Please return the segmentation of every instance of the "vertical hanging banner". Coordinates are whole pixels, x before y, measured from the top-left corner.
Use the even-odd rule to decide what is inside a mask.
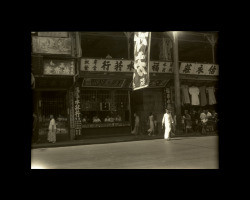
[[[135,32],[134,35],[134,64],[133,83],[133,90],[136,90],[144,88],[149,86],[149,69],[150,53],[151,33],[152,32]]]
[[[80,107],[80,91],[79,87],[76,87],[75,90],[75,103],[74,101],[75,108],[74,106],[75,110],[74,108],[75,120],[74,118],[75,126],[75,134],[77,138],[78,134],[80,137],[81,133],[81,122],[80,113],[81,115],[80,110],[81,110]]]

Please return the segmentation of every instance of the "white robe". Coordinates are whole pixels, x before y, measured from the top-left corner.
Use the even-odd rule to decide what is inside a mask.
[[[165,113],[162,120],[162,124],[165,124],[165,128],[164,139],[169,139],[169,135],[171,128],[171,123],[173,122],[172,119],[171,115],[167,113]]]

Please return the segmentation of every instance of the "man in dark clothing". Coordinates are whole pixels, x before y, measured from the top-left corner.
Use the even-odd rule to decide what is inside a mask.
[[[195,133],[199,132],[198,131],[199,117],[199,115],[197,111],[195,110],[194,110],[190,113],[192,121],[192,126]]]
[[[38,142],[39,126],[38,127],[39,124],[37,115],[34,113],[33,114],[33,128],[32,126],[33,130],[33,135],[32,140],[35,144],[36,143]]]

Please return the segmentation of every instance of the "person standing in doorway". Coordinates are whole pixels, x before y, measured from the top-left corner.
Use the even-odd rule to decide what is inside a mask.
[[[154,135],[154,119],[152,111],[149,116],[149,120],[148,118],[149,122],[149,126],[150,128],[148,129],[149,135],[148,133],[149,136]]]
[[[56,142],[56,123],[53,115],[50,115],[49,131],[48,134],[48,141],[54,143]]]
[[[39,126],[38,116],[34,113],[33,114],[33,138],[32,139],[35,144],[38,142]]]
[[[138,113],[134,113],[135,120],[135,124],[134,128],[132,132],[132,134],[135,134],[137,136],[139,133],[139,120],[140,122],[139,117],[137,114]]]
[[[169,138],[170,135],[171,125],[173,122],[172,116],[171,115],[168,109],[166,109],[166,112],[163,117],[162,122],[162,127],[163,129],[165,124],[165,128],[164,139],[170,140],[170,136]]]

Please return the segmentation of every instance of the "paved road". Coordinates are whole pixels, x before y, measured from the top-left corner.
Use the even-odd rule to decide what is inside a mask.
[[[41,169],[218,169],[219,167],[218,161],[219,157],[218,148],[218,136],[209,136],[205,137],[186,137],[174,138],[169,141],[162,139],[149,140],[124,142],[104,144],[82,145],[78,146],[32,149],[31,154],[31,168],[34,169],[40,168]]]

